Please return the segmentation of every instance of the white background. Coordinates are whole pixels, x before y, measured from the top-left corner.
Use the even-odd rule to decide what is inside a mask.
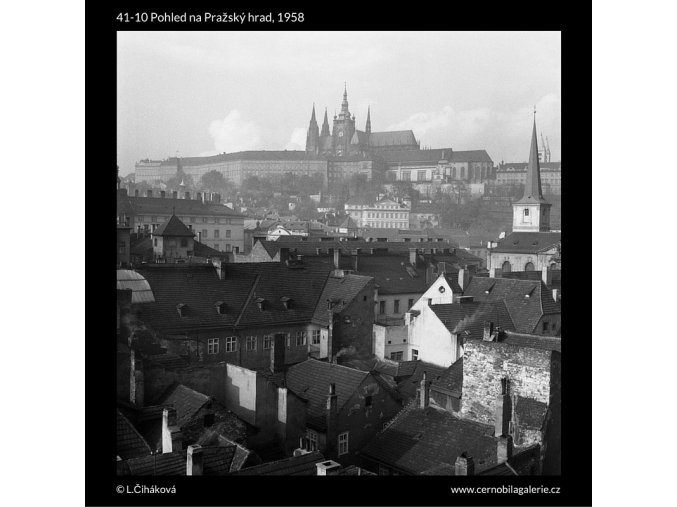
[[[677,285],[672,264],[675,251],[677,195],[675,157],[677,107],[675,12],[671,2],[593,2],[593,161],[586,160],[588,138],[567,137],[572,145],[564,147],[571,176],[586,186],[593,179],[592,289],[593,329],[574,327],[573,318],[564,339],[575,343],[579,354],[593,353],[593,492],[595,505],[675,505],[675,432],[677,377],[676,344]],[[2,439],[0,504],[7,505],[84,505],[84,366],[85,362],[84,305],[84,1],[5,3],[0,18],[2,56],[0,124],[2,210],[4,238],[2,242],[2,343],[0,435]],[[567,274],[579,278],[580,285],[566,296],[590,299],[589,273]],[[591,458],[587,448],[577,449],[570,439],[564,451],[575,453],[582,463]],[[587,103],[565,104],[587,125]],[[567,246],[572,255],[588,256],[588,242]],[[87,346],[93,347],[102,336],[87,336]],[[88,125],[88,135],[96,135],[96,125]],[[92,240],[97,231],[86,232]],[[580,202],[585,211],[590,203]]]

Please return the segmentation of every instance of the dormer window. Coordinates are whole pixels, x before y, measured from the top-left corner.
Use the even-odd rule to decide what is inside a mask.
[[[263,298],[256,298],[255,302],[261,311],[265,310],[267,301]]]
[[[285,310],[289,310],[293,308],[294,306],[294,300],[288,297],[284,296],[280,298],[280,299],[285,309]]]
[[[227,306],[225,302],[221,301],[216,301],[218,302],[215,302],[214,306],[216,309],[217,313],[222,315],[227,313],[226,312]]]
[[[186,317],[187,315],[188,307],[186,304],[180,303],[175,306],[180,317]]]

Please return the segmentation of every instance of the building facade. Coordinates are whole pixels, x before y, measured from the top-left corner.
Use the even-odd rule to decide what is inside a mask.
[[[388,199],[383,199],[375,203],[365,203],[349,202],[345,204],[345,210],[347,215],[360,227],[395,229],[409,229],[411,206]]]

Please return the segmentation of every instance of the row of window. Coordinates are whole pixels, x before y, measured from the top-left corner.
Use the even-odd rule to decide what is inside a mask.
[[[390,222],[367,222],[366,225],[371,227],[380,228],[397,228],[408,229],[408,222],[394,223]]]
[[[386,302],[387,301],[383,300],[379,302],[379,314],[383,316],[386,312]],[[396,314],[400,313],[400,300],[393,300],[393,313]],[[414,303],[414,299],[409,298],[407,302],[408,306],[407,310],[411,309]]]
[[[404,219],[408,218],[406,214],[404,213],[373,213],[369,212],[368,214],[368,218],[385,218]]]
[[[220,230],[216,228],[213,232],[213,238],[216,239],[220,239]],[[202,239],[204,239],[208,238],[208,232],[210,232],[206,229],[202,229],[201,234],[202,232]],[[231,236],[231,230],[225,230],[225,238],[230,240]]]
[[[349,432],[343,432],[338,435],[338,455],[340,456],[349,453]],[[307,429],[307,436],[309,443],[309,451],[318,451],[318,443],[319,437],[318,433],[312,430]]]
[[[186,224],[191,223],[195,223],[199,221],[200,223],[216,223],[230,225],[233,219],[226,218],[200,217],[200,221],[197,217],[187,217],[183,216],[178,218]],[[152,223],[163,222],[169,219],[169,217],[159,216],[138,216],[138,222],[144,222],[144,221]]]
[[[291,348],[293,342],[295,346],[303,346],[307,345],[307,331],[298,331],[293,334],[291,333],[286,333],[286,344],[287,348]],[[237,351],[238,341],[238,337],[235,336],[225,337],[225,352],[233,352]],[[257,351],[258,336],[244,336],[245,348],[246,351]],[[208,354],[218,354],[220,350],[220,338],[210,338],[207,342],[208,346],[207,351]],[[263,335],[262,344],[263,350],[271,350],[273,342],[273,335]],[[320,330],[312,330],[312,344],[316,345],[320,343]]]

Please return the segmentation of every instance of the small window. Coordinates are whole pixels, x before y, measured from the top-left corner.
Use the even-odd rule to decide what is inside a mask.
[[[546,320],[546,322],[543,322],[543,327],[542,325],[543,331],[544,332],[548,332],[549,330],[549,324]]]
[[[220,237],[220,231],[219,229],[215,229],[214,232],[214,239],[219,239]]]
[[[312,430],[308,429],[306,434],[309,444],[309,451],[317,451],[318,449],[318,433]]]
[[[529,216],[529,210],[530,209],[526,208],[524,210],[524,216]]]
[[[365,396],[365,407],[370,407],[372,406],[372,402],[373,400],[371,395],[367,395],[369,396]]]
[[[265,335],[263,338],[263,348],[264,350],[268,350],[272,348],[273,339],[273,335]]]
[[[157,247],[158,245],[158,239],[156,238],[154,238],[154,246]]]
[[[202,239],[207,239],[208,237],[208,231],[207,229],[203,229],[202,232]]]
[[[384,314],[386,313],[386,302],[384,301],[380,301],[379,304],[379,314],[383,315]]]
[[[249,351],[255,351],[256,349],[256,337],[254,336],[248,336],[246,339],[246,350]]]
[[[412,360],[418,360],[419,356],[419,351],[416,349],[412,349]]]
[[[307,344],[307,333],[304,331],[299,331],[301,332],[296,332],[296,338],[295,336],[296,346],[303,346]]]
[[[219,338],[212,338],[208,339],[208,349],[207,353],[210,354],[218,354],[219,350]]]
[[[349,453],[349,432],[345,432],[338,435],[338,455],[340,456]]]
[[[400,301],[398,300],[394,300],[394,313],[397,314],[399,313],[400,309]]]
[[[402,361],[403,357],[403,352],[401,351],[397,352],[392,352],[390,355],[391,360],[398,361]]]
[[[320,339],[321,331],[318,329],[312,331],[312,344],[315,345],[320,344]]]
[[[414,303],[414,299],[408,299],[408,309],[411,309],[412,308]]]
[[[237,343],[237,337],[233,336],[226,338],[226,346],[225,351],[228,352],[232,352],[236,351]]]
[[[231,238],[231,230],[226,230],[226,238]]]
[[[180,243],[181,247],[187,247],[188,245],[188,240],[184,238],[180,240]]]

